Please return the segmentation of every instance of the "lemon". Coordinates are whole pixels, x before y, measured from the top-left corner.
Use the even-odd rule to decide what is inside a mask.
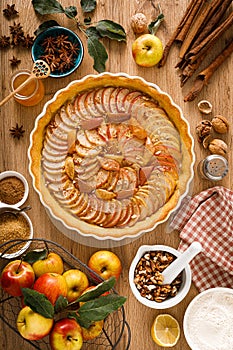
[[[180,328],[179,324],[175,318],[168,314],[159,314],[155,319],[152,325],[151,330],[151,334],[152,338],[156,344],[157,344],[164,347],[173,347],[177,342],[180,336]]]

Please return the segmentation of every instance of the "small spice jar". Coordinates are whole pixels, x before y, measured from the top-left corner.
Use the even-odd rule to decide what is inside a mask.
[[[27,106],[33,106],[37,104],[43,99],[45,91],[44,86],[42,81],[38,79],[33,79],[24,87],[17,93],[14,95],[14,99],[19,103],[22,105]],[[12,92],[28,79],[31,73],[29,70],[25,69],[23,70],[19,70],[12,75],[11,77],[10,84],[10,88]]]
[[[28,196],[29,190],[29,189],[27,181],[23,175],[15,171],[6,171],[1,173],[0,174],[0,205],[9,205],[19,207],[23,204],[24,204]]]
[[[198,168],[197,168],[199,173],[202,178],[213,181],[219,181],[223,179],[226,175],[228,172],[228,163],[225,157],[222,156],[217,154],[213,154],[213,155],[208,156],[198,164]]]

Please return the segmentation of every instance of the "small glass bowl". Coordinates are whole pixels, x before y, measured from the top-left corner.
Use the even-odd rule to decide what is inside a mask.
[[[46,38],[51,37],[56,37],[60,35],[68,36],[67,40],[71,42],[72,44],[76,44],[78,49],[78,54],[75,59],[74,62],[74,66],[73,66],[69,69],[68,69],[63,72],[58,71],[60,70],[56,70],[50,73],[50,77],[60,78],[63,77],[67,76],[74,72],[80,65],[82,61],[84,54],[84,50],[82,42],[78,35],[72,31],[67,28],[59,26],[54,26],[45,30],[38,35],[35,40],[32,47],[32,57],[34,62],[39,59],[45,54],[43,45],[42,44]]]
[[[19,249],[17,251],[10,253],[7,252],[7,245],[6,247],[7,242],[6,242],[1,245],[0,246],[0,258],[8,259],[12,259],[17,257],[23,253],[27,250],[31,243],[31,239],[32,239],[34,234],[33,227],[32,223],[29,217],[26,213],[22,212],[21,213],[17,215],[21,215],[26,219],[30,229],[28,238],[26,239],[30,240],[25,244],[22,246],[17,245],[17,246]],[[6,212],[12,211],[16,212],[14,211],[17,211],[21,209],[14,206],[11,206],[7,205],[9,206],[4,206],[0,207],[0,215]],[[15,240],[17,241],[16,242],[20,240],[20,238],[19,238]],[[11,248],[13,245],[12,240],[11,242]],[[25,239],[25,237],[22,237],[22,239]],[[4,246],[4,247],[2,250],[1,247]]]
[[[174,306],[181,302],[185,297],[188,293],[191,286],[192,279],[191,276],[191,270],[189,265],[186,266],[182,273],[182,283],[178,291],[176,296],[167,299],[161,302],[158,302],[142,297],[134,282],[134,277],[135,269],[138,263],[141,258],[145,253],[150,252],[162,251],[170,253],[175,256],[178,257],[181,253],[177,250],[169,246],[161,245],[142,245],[138,250],[131,264],[129,271],[129,281],[132,292],[135,297],[139,302],[148,307],[155,309],[166,309]]]
[[[13,177],[20,179],[24,186],[24,194],[22,199],[18,202],[12,205],[7,204],[9,203],[5,203],[2,201],[0,201],[0,207],[2,206],[6,206],[19,207],[23,204],[24,204],[28,197],[29,192],[29,188],[28,183],[26,179],[21,173],[14,171],[6,171],[0,173],[0,181],[6,178]]]

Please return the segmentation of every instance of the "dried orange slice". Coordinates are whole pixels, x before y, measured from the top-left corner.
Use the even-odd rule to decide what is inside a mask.
[[[151,330],[151,334],[152,338],[156,344],[157,344],[164,347],[173,347],[177,342],[180,336],[180,327],[178,322],[175,318],[168,314],[159,314],[155,319],[152,325]]]

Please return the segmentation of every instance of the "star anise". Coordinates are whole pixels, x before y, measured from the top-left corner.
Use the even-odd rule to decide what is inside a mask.
[[[16,58],[17,57],[13,56],[12,59],[8,60],[11,62],[11,66],[14,67],[18,66],[21,62],[21,60]]]
[[[69,37],[62,34],[58,36],[57,35],[55,42],[55,43],[57,47],[58,48],[65,47],[69,48],[70,42],[71,41],[67,40],[68,38]]]
[[[15,4],[11,5],[8,5],[7,3],[7,8],[3,10],[3,12],[4,16],[8,19],[10,19],[16,16],[17,16],[18,12],[15,8]]]
[[[22,27],[20,23],[17,24],[14,22],[13,26],[10,26],[10,33],[12,37],[11,44],[14,46],[16,46],[22,43],[24,39],[24,32]]]
[[[0,36],[0,48],[6,48],[10,46],[10,37],[8,37],[4,35],[2,36]]]
[[[22,136],[23,138],[23,135],[25,131],[24,129],[23,131],[23,125],[19,126],[17,122],[16,125],[16,126],[11,128],[10,130],[9,130],[11,134],[14,137],[12,138],[17,138],[19,140]]]
[[[23,47],[30,48],[32,47],[34,41],[34,37],[29,35],[28,33],[27,35],[23,37],[21,42]]]

